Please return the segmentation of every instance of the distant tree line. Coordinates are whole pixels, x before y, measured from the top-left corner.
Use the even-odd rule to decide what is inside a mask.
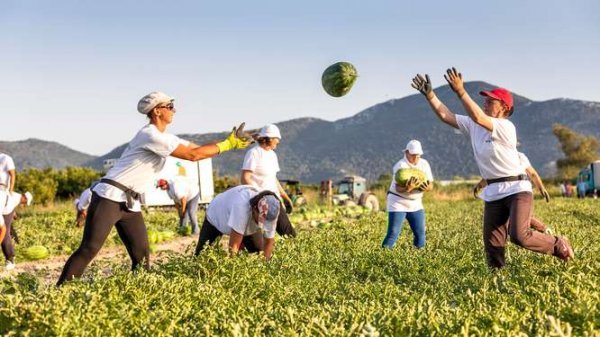
[[[60,170],[50,168],[42,169],[29,168],[17,173],[15,190],[19,192],[30,191],[34,196],[35,202],[46,205],[52,202],[57,198],[62,199],[72,198],[77,196],[94,181],[100,179],[102,173],[91,168],[79,167],[68,167]]]

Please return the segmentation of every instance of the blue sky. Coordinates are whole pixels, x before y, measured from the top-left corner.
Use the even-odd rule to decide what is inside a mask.
[[[33,137],[58,142],[80,151],[100,155],[129,140],[146,121],[135,109],[138,99],[149,91],[160,90],[176,97],[177,113],[169,131],[175,133],[199,133],[223,131],[244,120],[252,127],[294,118],[310,116],[330,120],[347,117],[380,102],[413,94],[409,79],[417,72],[430,72],[435,86],[445,84],[442,74],[449,65],[459,67],[467,80],[482,80],[502,86],[534,100],[543,100],[560,97],[600,101],[600,36],[600,1],[507,1],[499,2],[469,1],[212,1],[49,1],[3,0],[0,13],[0,91],[2,126],[0,140],[19,140]],[[328,65],[341,60],[352,62],[357,68],[360,76],[352,91],[344,98],[331,98],[320,87],[320,74]]]

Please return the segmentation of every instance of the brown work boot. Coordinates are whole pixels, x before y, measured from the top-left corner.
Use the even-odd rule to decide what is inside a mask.
[[[557,237],[556,240],[554,251],[554,256],[555,256],[561,259],[566,262],[574,258],[574,252],[569,242],[566,238],[562,237]]]

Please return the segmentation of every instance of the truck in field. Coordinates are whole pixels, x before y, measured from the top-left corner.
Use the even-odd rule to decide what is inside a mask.
[[[199,204],[207,204],[211,202],[214,196],[214,188],[212,162],[210,158],[194,162],[168,156],[164,167],[156,176],[154,180],[155,183],[160,179],[170,180],[171,179],[186,179],[192,184],[198,184],[200,192]],[[174,206],[173,200],[168,196],[167,192],[154,187],[156,184],[153,184],[153,187],[146,191],[140,191],[144,193],[144,205],[147,207],[153,207]],[[116,163],[116,159],[106,159],[104,162],[104,170],[107,171]]]
[[[585,186],[585,195],[590,195],[594,194],[594,191],[600,191],[600,160],[591,163],[587,167],[582,169],[578,174],[577,185]]]

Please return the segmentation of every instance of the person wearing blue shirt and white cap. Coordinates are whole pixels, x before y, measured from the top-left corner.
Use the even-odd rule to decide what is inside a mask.
[[[264,255],[267,260],[271,258],[274,246],[274,239],[276,231],[277,221],[281,208],[281,203],[277,196],[271,191],[260,191],[251,185],[239,185],[217,195],[207,208],[206,215],[200,233],[195,255],[199,255],[202,250],[223,235],[229,235],[229,250],[232,255],[237,254],[244,238],[251,237],[259,251],[264,251]]]

